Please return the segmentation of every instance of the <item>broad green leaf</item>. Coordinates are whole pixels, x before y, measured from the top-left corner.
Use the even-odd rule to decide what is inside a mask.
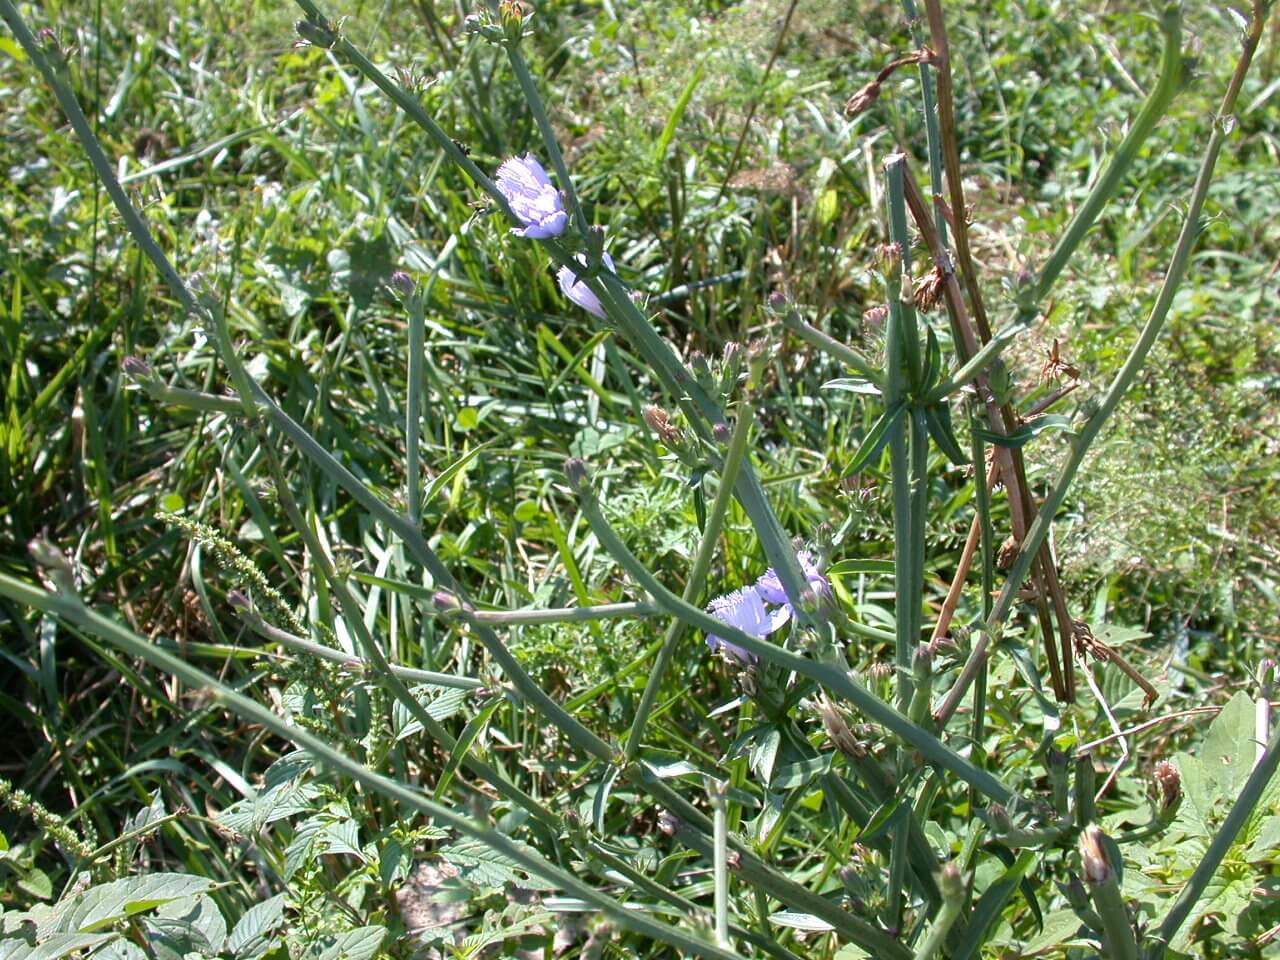
[[[16,883],[19,888],[32,897],[43,900],[49,900],[53,895],[53,888],[51,879],[44,871],[36,867],[31,867],[22,872],[17,878]]]
[[[0,959],[5,960],[57,960],[75,953],[93,948],[118,937],[117,933],[54,933],[36,945],[31,946],[20,940],[10,940],[0,943]]]
[[[1022,956],[1033,956],[1054,948],[1056,957],[1061,955],[1061,951],[1070,946],[1084,946],[1091,942],[1078,936],[1083,924],[1079,917],[1069,908],[1049,913],[1044,919],[1043,928],[1039,934],[1021,949]]]
[[[1205,771],[1219,787],[1219,796],[1229,799],[1236,797],[1253,769],[1256,736],[1253,701],[1245,691],[1239,691],[1212,722],[1199,755]]]
[[[225,919],[213,898],[207,895],[201,895],[196,897],[173,901],[165,904],[158,909],[157,914],[159,918],[178,920],[189,924],[202,935],[214,953],[219,952],[227,936],[227,925]]]
[[[448,862],[459,868],[461,878],[469,884],[485,889],[502,889],[508,882],[532,889],[556,889],[545,881],[529,874],[516,861],[476,840],[462,840],[443,848],[441,852]]]
[[[334,943],[321,953],[318,960],[370,960],[376,954],[388,931],[383,926],[366,926],[341,934]]]
[[[194,924],[182,919],[157,917],[146,917],[141,924],[146,936],[148,948],[155,960],[186,960],[190,955],[208,956],[217,950]]]
[[[236,960],[253,960],[268,951],[275,939],[270,935],[283,921],[285,894],[279,894],[250,908],[235,925],[227,939],[225,949]]]
[[[118,920],[144,912],[167,902],[207,892],[214,885],[210,879],[191,875],[174,873],[157,873],[144,876],[126,878],[93,887],[56,907],[56,932],[93,932]]]

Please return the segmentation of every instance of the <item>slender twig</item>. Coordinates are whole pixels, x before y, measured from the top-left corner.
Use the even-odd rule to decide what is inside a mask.
[[[737,170],[746,138],[749,132],[761,98],[756,96],[752,100],[735,145],[733,153],[716,196],[716,205],[722,200],[729,182]],[[798,5],[799,0],[791,0],[775,41],[771,54],[757,88],[762,93],[767,90],[767,84],[775,64],[781,53],[784,41],[789,29],[793,15]]]

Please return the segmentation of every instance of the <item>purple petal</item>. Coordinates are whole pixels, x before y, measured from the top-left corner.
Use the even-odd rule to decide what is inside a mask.
[[[535,239],[557,236],[565,231],[567,220],[559,193],[552,184],[544,168],[531,154],[509,159],[498,168],[495,185],[507,200],[512,212],[524,227],[511,230],[517,235]]]
[[[768,603],[773,604],[787,603],[787,597],[779,576],[774,568],[769,568],[759,579],[755,585],[762,598]]]
[[[562,291],[569,300],[601,319],[605,317],[604,309],[598,298],[588,285],[578,279],[576,274],[567,267],[562,267],[557,274],[558,281]],[[616,272],[613,259],[606,253],[602,255],[603,264],[612,272]],[[586,268],[586,260],[581,254],[575,259]]]
[[[810,551],[800,551],[797,555],[797,560],[810,586],[819,597],[831,596],[831,587],[829,582],[817,569],[815,558]],[[756,587],[765,602],[772,604],[790,604],[785,590],[775,569],[770,567],[756,583]]]

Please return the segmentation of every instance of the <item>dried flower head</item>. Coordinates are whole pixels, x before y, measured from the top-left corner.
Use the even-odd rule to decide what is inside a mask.
[[[865,85],[846,102],[844,113],[847,118],[852,119],[863,113],[876,103],[881,92],[881,83],[877,80],[873,80]]]
[[[853,733],[839,709],[824,693],[819,695],[814,702],[818,713],[822,721],[824,730],[833,745],[847,756],[853,759],[864,757],[867,752],[866,747]]]
[[[936,266],[919,281],[914,290],[914,301],[916,308],[922,312],[927,312],[933,309],[942,298],[945,282],[944,276],[941,270]]]
[[[680,439],[680,431],[670,420],[669,414],[662,408],[653,404],[643,407],[642,414],[645,422],[664,445],[672,448]]]
[[[1014,536],[1010,535],[1001,545],[997,554],[997,565],[1000,570],[1008,570],[1012,565],[1018,553],[1020,544]]]
[[[1095,825],[1091,825],[1082,832],[1078,843],[1085,883],[1091,886],[1098,886],[1114,881],[1115,871],[1109,860],[1105,844],[1105,834]]]
[[[880,305],[865,310],[862,317],[864,325],[869,329],[873,331],[878,331],[883,327],[888,317],[888,308],[884,305]]]
[[[1160,792],[1160,808],[1162,813],[1169,813],[1176,809],[1182,798],[1181,778],[1178,768],[1172,763],[1166,760],[1156,762],[1153,772],[1153,777]]]

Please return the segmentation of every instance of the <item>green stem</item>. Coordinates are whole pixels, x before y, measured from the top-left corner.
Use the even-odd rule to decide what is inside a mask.
[[[1020,304],[1019,311],[1025,318],[1033,317],[1039,304],[1043,301],[1104,207],[1116,192],[1137,156],[1142,145],[1168,109],[1181,87],[1182,77],[1181,36],[1182,19],[1181,3],[1169,3],[1160,14],[1160,26],[1164,42],[1159,80],[1147,99],[1123,140],[1038,273],[1028,300]]]
[[[697,938],[619,903],[502,833],[483,826],[426,797],[421,792],[375,772],[337,750],[315,734],[296,727],[257,702],[238,693],[211,676],[137,636],[124,627],[90,609],[75,595],[53,594],[0,573],[0,595],[57,617],[98,637],[129,656],[136,657],[194,688],[206,690],[242,720],[254,723],[308,751],[324,766],[442,825],[474,839],[540,877],[601,910],[621,926],[697,956],[727,960],[737,960],[737,954]],[[11,1],[0,0],[0,8]]]
[[[267,639],[304,654],[338,664],[361,673],[376,673],[377,666],[368,661],[295,635],[269,624],[254,612],[243,609],[240,613],[241,618],[254,632]],[[485,685],[483,681],[470,677],[427,671],[389,663],[389,672],[403,679],[437,686],[461,689],[482,689]]]
[[[239,398],[232,396],[223,396],[171,386],[155,378],[147,378],[137,381],[150,397],[163,403],[209,413],[239,416],[244,412]]]
[[[716,942],[722,946],[730,946],[728,938],[728,883],[727,804],[726,792],[728,784],[716,781],[709,786],[709,801],[713,811],[713,887]]]
[[[1105,955],[1109,960],[1138,960],[1138,949],[1134,930],[1116,878],[1112,876],[1105,882],[1092,887],[1091,894],[1094,906],[1102,925],[1103,943]]]
[[[504,44],[508,57],[525,99],[533,115],[544,145],[565,195],[579,231],[585,240],[588,234],[589,226],[575,190],[537,86],[520,49],[519,40],[511,40]]]
[[[420,453],[420,436],[422,413],[421,397],[423,378],[425,339],[424,300],[415,292],[408,297],[408,312],[409,316],[405,424],[406,448],[406,506],[409,521],[416,525],[420,523],[422,507]]]
[[[876,369],[868,358],[852,348],[821,331],[804,321],[797,311],[789,309],[783,315],[784,327],[794,333],[802,340],[850,367],[874,384],[880,385],[883,381],[883,372]]]
[[[682,601],[693,603],[704,589],[731,498],[735,480],[745,456],[753,418],[745,404],[738,407],[734,430],[726,454],[719,487],[706,523],[702,539],[682,595]],[[674,618],[669,625],[660,650],[643,692],[625,749],[626,760],[634,760],[642,744],[644,732],[664,676],[686,627],[682,619]]]
[[[577,607],[537,609],[499,610],[476,610],[471,615],[477,622],[500,625],[542,624],[590,621],[617,618],[649,617],[661,614],[663,610],[652,603],[640,601]]]
[[[946,247],[947,229],[946,220],[942,198],[943,168],[940,133],[935,96],[934,69],[929,63],[919,62],[918,67],[921,81],[922,109],[924,117],[930,173],[930,187],[935,226],[942,248]],[[919,24],[919,13],[913,0],[902,0],[914,46],[919,49],[924,46]],[[949,269],[949,265],[938,263],[939,269]]]

